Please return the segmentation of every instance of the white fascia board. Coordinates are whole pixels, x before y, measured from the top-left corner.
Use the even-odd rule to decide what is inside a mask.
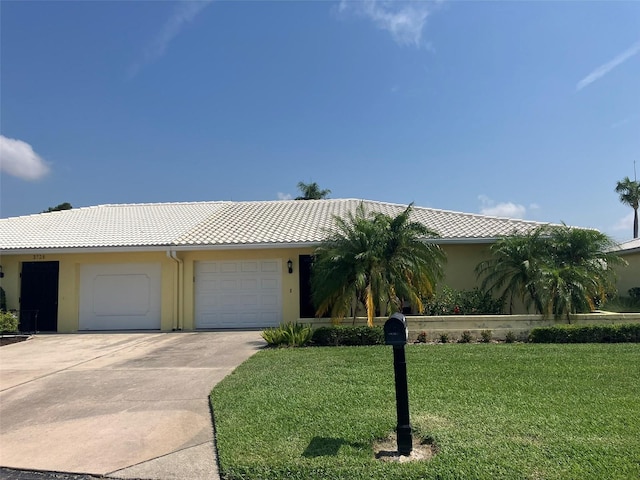
[[[65,247],[43,248],[0,249],[0,255],[6,256],[11,255],[64,254],[93,253],[131,253],[165,251],[171,248],[170,246],[130,246],[116,247],[112,246],[108,247]]]
[[[612,253],[616,253],[617,255],[622,256],[638,253],[640,253],[640,247],[636,247],[632,248],[623,250],[612,250]]]
[[[499,239],[491,237],[470,237],[466,238],[427,238],[423,240],[431,243],[442,244],[490,244],[494,243]]]
[[[321,244],[322,242],[312,241],[310,242],[273,243],[221,244],[217,244],[213,245],[209,244],[183,244],[173,245],[167,248],[176,251],[221,250],[234,250],[257,249],[274,249],[297,248],[304,248],[315,247]]]
[[[301,248],[306,248],[318,246],[321,242],[297,242],[293,243],[263,243],[241,244],[220,244],[216,245],[204,244],[195,245],[188,244],[182,245],[170,244],[172,245],[134,246],[124,246],[120,247],[116,246],[104,247],[73,247],[39,248],[0,249],[0,255],[27,255],[50,254],[105,253],[130,253],[166,251],[200,251],[223,250],[266,249]]]
[[[0,255],[59,254],[96,253],[126,253],[168,251],[196,251],[229,250],[272,249],[312,248],[321,245],[322,241],[308,241],[310,242],[270,243],[222,244],[180,244],[135,246],[77,247],[33,248],[7,249],[0,249]],[[497,238],[424,238],[425,242],[440,244],[490,244],[496,242]]]

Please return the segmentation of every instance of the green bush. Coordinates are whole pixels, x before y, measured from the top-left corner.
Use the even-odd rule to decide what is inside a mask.
[[[607,325],[561,325],[549,327],[541,327],[535,328],[530,332],[529,341],[533,343],[628,343],[632,342],[636,343],[640,342],[640,324],[609,324]]]
[[[0,311],[0,333],[14,333],[18,331],[18,318],[14,314],[7,312]]]
[[[313,331],[312,344],[320,346],[336,346],[379,345],[384,344],[384,334],[383,327],[379,326],[370,327],[366,326],[351,326],[336,325],[332,326],[320,327]]]
[[[427,341],[427,332],[425,331],[421,331],[417,336],[416,342],[419,343],[426,343]]]
[[[311,326],[292,322],[282,324],[278,327],[265,329],[262,333],[262,337],[266,341],[268,345],[273,347],[280,346],[284,346],[299,347],[304,346],[310,343],[313,334]]]
[[[440,336],[440,342],[444,344],[449,342],[449,334],[447,333],[441,333]]]
[[[505,342],[508,343],[514,343],[517,339],[516,334],[512,331],[508,331],[505,335]]]
[[[640,287],[633,287],[628,290],[628,293],[631,298],[640,300]]]
[[[481,333],[481,339],[483,343],[490,343],[493,337],[492,331],[490,330],[482,330]]]
[[[424,315],[482,315],[501,314],[503,309],[503,303],[500,299],[495,299],[488,293],[476,288],[472,290],[455,290],[446,286],[431,299],[424,301]]]
[[[464,330],[459,340],[458,339],[458,343],[471,343],[473,339],[473,338],[470,331],[466,330]]]

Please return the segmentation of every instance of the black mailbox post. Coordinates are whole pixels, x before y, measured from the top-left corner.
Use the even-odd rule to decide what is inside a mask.
[[[384,328],[385,344],[393,346],[395,383],[396,392],[397,414],[397,437],[398,453],[401,455],[409,455],[412,450],[412,438],[409,414],[408,391],[405,351],[405,347],[408,337],[408,331],[406,323],[406,318],[400,313],[394,313],[385,323]]]

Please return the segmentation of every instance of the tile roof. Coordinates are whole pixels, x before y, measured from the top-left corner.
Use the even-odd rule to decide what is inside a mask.
[[[334,224],[335,216],[345,216],[363,202],[367,211],[396,215],[407,206],[381,202],[353,199],[329,199],[325,200],[296,201],[212,202],[106,205],[19,217],[0,219],[0,249],[6,253],[14,250],[84,248],[137,247],[167,247],[255,245],[316,244],[324,239]],[[530,230],[543,224],[536,222],[487,216],[420,207],[415,207],[411,218],[439,233],[443,241],[493,240],[497,237]]]
[[[640,250],[640,237],[632,240],[619,244],[615,251],[622,255],[635,252]]]
[[[116,205],[105,205],[2,219],[0,219],[0,249],[70,248],[95,247],[156,246],[171,245],[174,239],[195,226],[205,218],[224,206],[222,202],[208,203],[179,203]]]

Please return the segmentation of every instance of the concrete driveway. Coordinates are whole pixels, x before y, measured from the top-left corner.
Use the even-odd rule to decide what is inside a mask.
[[[143,333],[40,335],[24,342],[0,348],[0,466],[25,469],[85,473],[122,478],[164,479],[214,479],[218,477],[212,424],[208,396],[213,386],[265,344],[258,331],[244,332]]]

